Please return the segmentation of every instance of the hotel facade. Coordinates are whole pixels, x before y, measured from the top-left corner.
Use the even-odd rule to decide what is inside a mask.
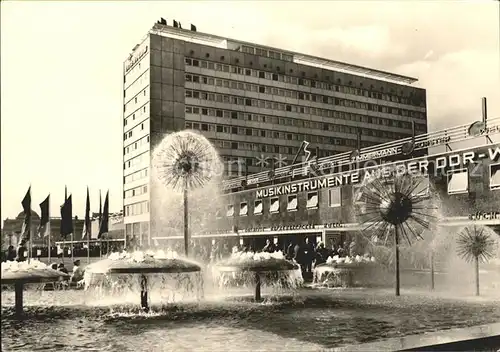
[[[123,152],[124,218],[126,237],[137,237],[140,244],[151,245],[151,237],[159,237],[162,230],[151,228],[151,221],[163,210],[152,207],[149,200],[155,195],[151,183],[151,152],[166,134],[185,129],[198,130],[215,145],[224,161],[228,178],[286,166],[297,155],[304,140],[309,142],[314,155],[328,157],[360,147],[365,148],[427,132],[426,93],[424,89],[411,86],[417,79],[288,51],[173,27],[157,23],[134,49],[123,65],[124,88],[123,109]]]

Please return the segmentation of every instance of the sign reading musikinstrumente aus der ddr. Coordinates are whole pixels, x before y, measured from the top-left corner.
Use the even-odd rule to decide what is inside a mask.
[[[432,166],[432,170],[436,173],[451,167],[466,166],[471,164],[478,160],[487,159],[494,161],[500,159],[500,146],[489,147],[485,152],[480,153],[475,150],[468,150],[457,153],[434,156],[432,158],[426,157],[379,165],[362,169],[357,169],[352,171],[317,177],[313,179],[265,187],[256,190],[256,199],[276,196],[293,194],[329,188],[362,183],[370,180],[374,178],[388,178],[405,174],[423,176],[429,176],[429,166]]]

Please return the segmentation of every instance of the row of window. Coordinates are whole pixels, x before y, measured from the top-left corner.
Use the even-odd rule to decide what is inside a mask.
[[[185,78],[187,82],[190,82],[227,88],[235,90],[250,91],[256,93],[266,94],[294,99],[309,101],[317,103],[342,106],[393,114],[403,116],[410,116],[416,118],[425,118],[425,114],[415,111],[385,106],[374,104],[364,103],[353,100],[336,98],[331,96],[313,94],[297,91],[284,89],[232,80],[227,80],[206,76],[202,76],[186,74]],[[286,111],[297,112],[296,108],[291,105],[291,110]],[[338,92],[339,86],[336,86]]]
[[[150,85],[149,70],[147,70],[141,74],[132,84],[124,89],[124,100],[126,104],[128,102],[138,94],[140,94],[142,90]]]
[[[323,129],[323,123],[319,122],[294,118],[280,117],[243,112],[207,108],[192,106],[186,106],[185,111],[186,113],[237,119],[245,121],[251,121],[263,123],[270,123],[298,127],[302,127],[316,129]],[[375,124],[398,128],[411,129],[411,123],[403,121],[398,121],[393,119],[389,119],[369,116],[351,113],[347,113],[335,111],[334,118],[371,124]],[[344,128],[349,128],[349,126],[335,124],[334,131],[345,132]],[[422,124],[416,123],[415,126],[416,131],[426,131],[426,124]],[[387,138],[392,138],[388,136]]]
[[[222,149],[243,150],[266,153],[296,154],[297,148],[284,146],[280,146],[275,144],[251,143],[247,142],[241,142],[231,141],[216,139],[211,139],[211,141],[217,148]],[[355,140],[345,139],[337,140],[343,144],[335,143],[337,145],[356,147],[357,141]],[[334,151],[332,150],[328,155],[333,155]],[[315,137],[321,137],[320,135]]]
[[[149,201],[142,201],[144,202],[133,203],[135,204],[126,205],[124,210],[125,216],[130,216],[139,215],[147,213],[149,213]]]
[[[124,155],[126,155],[129,153],[133,152],[138,149],[142,146],[150,143],[150,136],[148,135],[146,136],[131,144],[124,148]]]
[[[242,106],[281,111],[298,113],[306,115],[312,115],[331,118],[335,116],[335,110],[323,109],[319,108],[302,106],[280,103],[267,100],[255,99],[238,96],[221,94],[199,91],[190,90],[186,89],[185,94],[186,98],[190,98],[217,102],[227,104],[232,104]],[[364,103],[355,102],[355,104],[360,104],[369,105]],[[390,121],[391,119],[383,119]]]
[[[293,55],[282,52],[269,50],[263,48],[255,47],[244,45],[242,45],[240,49],[241,52],[250,54],[255,55],[262,56],[285,61],[293,62]]]
[[[216,124],[218,125],[194,122],[186,122],[186,128],[191,128],[203,131],[212,131],[222,133],[229,133],[233,134],[267,138],[273,138],[289,140],[296,140],[300,141],[307,140],[311,142],[328,143],[342,145],[341,139],[324,136],[311,137],[312,135],[301,133],[285,132],[272,130],[238,127],[239,126]],[[342,133],[349,133],[355,135],[360,130],[362,135],[393,140],[401,139],[410,136],[409,134],[399,133],[394,132],[363,128],[357,128],[355,127],[308,121],[308,128],[314,129],[318,131],[328,131]],[[191,108],[190,111],[200,111],[204,109]]]
[[[246,201],[241,202],[237,215],[233,204],[228,205],[226,209],[226,217],[253,215],[261,215],[264,211],[264,205],[268,209],[269,213],[278,213],[280,210],[280,197],[270,197],[272,198],[261,200],[263,199],[253,201],[253,208],[249,209],[249,203]],[[342,207],[341,187],[337,187],[328,190],[329,197],[328,206],[331,207]],[[319,193],[315,191],[313,192],[308,192],[305,207],[307,209],[317,209],[319,206]],[[286,211],[297,211],[299,208],[298,194],[287,195]],[[220,211],[216,215],[217,218],[221,218]]]
[[[126,176],[125,175],[123,180],[124,184],[130,183],[135,181],[140,180],[147,177],[148,175],[148,168],[144,168],[144,169],[139,170],[129,175]]]
[[[124,126],[127,126],[129,121],[131,120],[133,121],[137,119],[140,119],[142,115],[147,114],[148,112],[149,105],[147,101],[145,104],[134,111],[131,115],[127,116],[124,120]]]
[[[133,117],[133,113],[135,113],[146,104],[149,100],[148,91],[150,89],[144,89],[141,93],[137,95],[123,106],[124,116],[128,117],[128,116],[132,115]]]
[[[341,92],[345,94],[353,94],[366,97],[370,97],[376,99],[390,101],[402,104],[425,107],[425,100],[418,101],[414,98],[414,94],[410,91],[407,97],[405,93],[402,89],[399,95],[392,89],[390,93],[384,92],[384,86],[380,87],[380,92],[376,92],[372,84],[369,89],[363,88],[363,83],[360,83],[360,88],[351,87],[354,82],[350,81],[343,83],[340,77],[334,84],[286,75],[247,68],[243,68],[238,66],[216,63],[208,61],[189,58],[185,58],[185,65],[192,66],[212,70],[264,79],[314,88]]]
[[[450,170],[447,176],[447,193],[451,195],[455,194],[466,193],[470,191],[469,178],[469,173],[467,169],[460,169],[458,170]],[[249,212],[248,202],[244,201],[240,203],[238,216],[245,216],[250,214],[259,215],[263,213],[264,209],[264,200],[255,200],[253,208]],[[500,163],[498,164],[493,164],[489,166],[490,174],[490,190],[500,190]],[[341,187],[328,189],[329,201],[329,207],[342,207]],[[414,187],[412,194],[416,196],[428,196],[430,191],[428,177],[424,177],[421,182]],[[317,191],[307,193],[306,209],[315,209],[319,207],[319,195]],[[297,195],[287,195],[286,211],[297,211],[299,204]],[[357,186],[353,188],[353,204],[361,204],[364,202],[363,197],[363,186]],[[268,204],[269,213],[278,213],[280,210],[280,197],[270,197]],[[226,210],[226,216],[231,217],[236,214],[234,205],[230,204]],[[482,187],[482,183],[477,178],[474,182],[478,187]]]
[[[145,236],[146,238],[149,233],[149,222],[145,221],[146,222],[139,222],[128,224],[125,225],[125,235],[130,238],[131,237],[136,237],[140,239],[141,241],[141,235]]]
[[[130,168],[140,164],[145,161],[149,161],[149,151],[147,151],[129,160],[124,162],[124,170],[128,168]]]
[[[448,194],[458,194],[472,192],[476,191],[476,189],[472,189],[473,186],[479,189],[483,189],[482,176],[481,172],[475,176],[474,172],[470,172],[466,169],[459,169],[450,171],[447,176],[447,190]],[[500,163],[489,165],[489,186],[490,190],[500,190]],[[470,183],[469,181],[471,177],[475,177],[474,182]]]
[[[135,131],[136,134],[148,129],[149,127],[149,120],[146,120],[139,125],[138,125],[133,128],[125,133],[124,134],[124,140],[126,140],[133,137]]]
[[[141,195],[147,193],[148,189],[148,185],[142,185],[129,190],[124,191],[124,198],[128,198]]]

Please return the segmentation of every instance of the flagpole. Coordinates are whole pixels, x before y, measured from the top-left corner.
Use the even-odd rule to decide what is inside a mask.
[[[90,264],[90,241],[92,230],[91,222],[90,217],[90,207],[89,190],[87,186],[87,197],[86,206],[87,208],[87,203],[89,206],[88,213],[86,208],[85,218],[85,226],[87,238],[87,263]]]
[[[88,230],[87,233],[87,263],[90,264],[90,242],[91,230]]]
[[[30,197],[30,202],[28,218],[28,240],[29,238],[28,247],[28,262],[29,264],[32,256],[32,245],[31,226],[31,184],[29,189]]]
[[[50,193],[49,195],[48,205],[49,213],[49,219],[48,226],[46,230],[47,232],[48,230],[48,263],[50,266],[51,258],[51,234],[50,217]]]
[[[64,265],[65,253],[65,243],[66,235],[63,235],[63,239],[62,254],[62,262]],[[66,204],[67,198],[67,186],[65,185],[64,202],[64,204]],[[62,221],[62,216],[61,218],[61,223]]]
[[[65,248],[65,236],[63,236],[62,254],[62,261],[63,265],[65,261],[65,252],[64,254]]]
[[[72,221],[73,223],[73,230],[71,234],[71,261],[73,264],[74,260],[74,234],[76,227],[75,228],[76,223],[75,218],[77,217],[75,216]]]
[[[98,227],[99,227],[98,233],[99,243],[100,255],[100,259],[102,259],[102,236],[100,236],[100,230],[102,218],[102,205],[101,190],[99,190],[99,204],[100,202],[99,209]]]
[[[32,244],[31,227],[31,213],[28,219],[28,236],[29,240],[28,245],[28,262],[29,264],[32,256]],[[31,212],[31,208],[30,211]]]

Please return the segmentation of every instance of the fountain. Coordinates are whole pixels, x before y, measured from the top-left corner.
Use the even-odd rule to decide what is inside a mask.
[[[473,225],[464,228],[460,234],[457,241],[458,249],[457,251],[460,256],[468,262],[474,262],[475,266],[475,276],[476,296],[479,296],[479,262],[486,262],[494,257],[495,241],[485,229],[478,226]]]
[[[148,312],[150,308],[151,292],[156,285],[159,294],[169,289],[167,282],[172,281],[176,284],[172,291],[177,291],[182,288],[186,291],[190,291],[195,285],[197,289],[196,297],[198,301],[203,295],[203,283],[200,265],[188,259],[189,227],[188,191],[192,189],[201,188],[213,177],[220,163],[217,153],[208,140],[198,133],[191,131],[182,131],[165,136],[153,153],[153,163],[155,175],[162,184],[172,192],[180,190],[183,195],[183,225],[185,258],[179,258],[176,252],[170,251],[145,252],[138,251],[131,253],[113,253],[107,258],[88,266],[85,271],[85,280],[86,289],[102,292],[102,288],[110,289],[114,292],[127,290],[132,291],[140,291],[140,303],[143,310]]]
[[[189,236],[189,193],[197,189],[201,189],[205,187],[209,181],[213,180],[223,168],[218,153],[211,143],[203,136],[193,131],[187,130],[167,135],[155,150],[152,163],[154,167],[155,177],[171,192],[181,191],[183,198],[183,225],[184,247],[186,257],[188,256]]]
[[[421,186],[424,178],[418,175],[402,174],[388,178],[384,178],[380,175],[374,174],[366,178],[360,190],[361,194],[360,201],[357,208],[357,217],[363,225],[362,234],[370,234],[369,241],[373,251],[381,240],[385,248],[391,236],[394,242],[395,295],[400,296],[400,274],[399,255],[401,238],[405,238],[408,244],[412,244],[411,239],[422,239],[421,232],[430,228],[431,223],[429,219],[435,217],[431,212],[437,208],[429,204],[427,194],[416,192]],[[341,286],[352,286],[354,276],[363,276],[367,279],[386,275],[381,265],[374,264],[375,258],[365,255],[352,258],[329,258],[325,264],[318,266],[315,270],[316,282],[321,281],[324,275],[335,278]]]
[[[276,286],[294,289],[300,286],[303,282],[301,271],[299,265],[291,261],[286,260],[282,252],[278,251],[273,253],[233,252],[230,258],[221,261],[216,264],[214,268],[214,273],[215,281],[221,287],[227,286],[233,279],[237,279],[245,285],[254,285],[254,299],[257,303],[262,300],[261,289],[263,285],[270,287]]]
[[[41,284],[60,281],[62,279],[69,278],[69,275],[60,271],[52,269],[52,268],[37,260],[30,260],[21,262],[13,261],[1,262],[1,285],[14,285],[15,291],[15,311],[17,316],[21,316],[23,313],[23,293],[25,284]]]
[[[365,255],[363,256],[357,255],[353,257],[348,256],[342,257],[337,255],[328,257],[326,262],[315,266],[313,276],[313,284],[318,285],[324,285],[328,287],[344,287],[344,288],[356,286],[375,286],[379,285],[378,279],[382,270],[379,263],[377,263],[374,256]]]
[[[186,293],[196,288],[196,297],[198,301],[203,295],[203,285],[200,266],[196,263],[185,259],[178,258],[177,253],[170,251],[166,253],[161,250],[157,252],[149,251],[145,253],[138,251],[131,253],[124,252],[120,253],[112,253],[108,258],[86,266],[84,281],[86,290],[92,289],[100,293],[104,289],[110,290],[113,295],[124,297],[128,290],[132,292],[140,291],[140,300],[141,308],[147,313],[150,309],[150,292],[156,291],[164,296],[170,285],[169,278],[178,284],[170,290],[177,291],[183,289]]]

